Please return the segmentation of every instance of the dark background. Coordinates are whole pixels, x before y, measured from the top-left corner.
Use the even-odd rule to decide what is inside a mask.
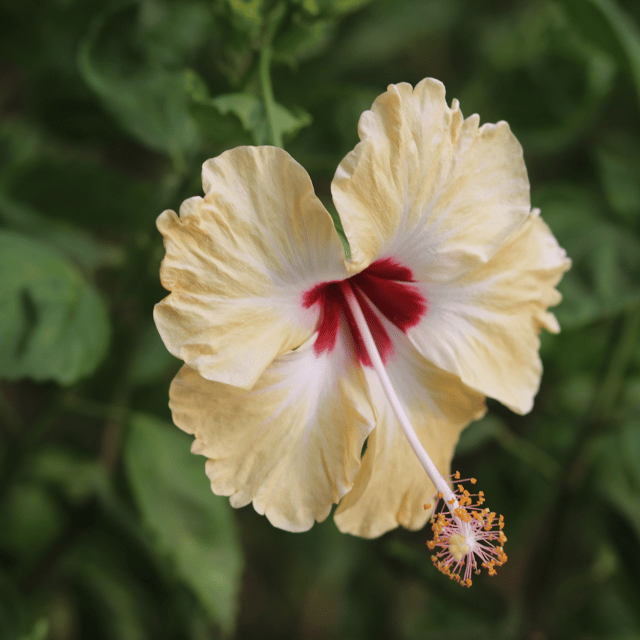
[[[0,632],[1,640],[287,639],[578,639],[637,640],[640,636],[640,123],[640,4],[632,0],[485,1],[439,0],[251,0],[142,0],[138,2],[1,0],[0,13]],[[164,349],[152,322],[151,307],[165,295],[157,274],[164,249],[154,224],[157,214],[200,192],[201,161],[239,144],[270,142],[259,61],[271,52],[271,77],[285,148],[310,171],[318,194],[330,208],[329,183],[340,160],[357,142],[357,118],[390,83],[438,77],[467,116],[477,111],[483,123],[506,119],[523,145],[532,187],[532,200],[574,262],[559,287],[565,299],[556,310],[563,333],[542,336],[543,380],[533,411],[523,418],[490,401],[488,416],[464,432],[453,466],[478,478],[492,508],[505,515],[509,561],[493,579],[482,575],[466,590],[434,571],[425,543],[431,532],[395,530],[371,542],[340,534],[330,518],[303,535],[278,531],[249,507],[236,511],[209,491],[202,458],[189,455],[189,438],[172,425],[167,405],[168,386],[179,365]]]

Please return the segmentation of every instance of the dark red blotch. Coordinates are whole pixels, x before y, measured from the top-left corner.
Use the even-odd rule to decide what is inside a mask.
[[[393,344],[380,319],[371,307],[371,303],[393,324],[404,332],[418,323],[420,318],[428,312],[427,302],[416,287],[408,283],[415,283],[411,270],[392,259],[386,258],[373,263],[362,272],[348,279],[371,332],[383,362],[387,360],[393,351]],[[350,309],[340,289],[339,281],[318,284],[303,294],[303,307],[308,308],[316,304],[320,304],[320,317],[317,329],[318,337],[313,348],[317,356],[326,351],[332,351],[336,344],[341,314],[349,328],[355,347],[357,359],[365,366],[371,366],[371,361]]]

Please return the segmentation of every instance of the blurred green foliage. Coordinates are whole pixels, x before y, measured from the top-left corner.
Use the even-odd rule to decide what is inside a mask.
[[[634,640],[640,638],[640,228],[640,7],[634,0],[490,0],[480,3],[446,0],[137,0],[126,2],[64,0],[1,0],[0,13],[0,639],[4,640],[110,640],[250,638],[346,639],[567,638]],[[453,466],[479,478],[492,506],[506,516],[509,562],[495,578],[481,577],[465,591],[433,570],[424,542],[429,532],[394,531],[373,542],[340,535],[330,519],[302,535],[276,530],[250,508],[233,511],[226,500],[210,494],[202,459],[189,454],[189,439],[172,426],[166,400],[168,385],[180,364],[165,351],[151,320],[151,307],[166,294],[157,281],[162,245],[153,223],[159,212],[200,191],[200,163],[232,146],[283,139],[288,151],[310,171],[319,195],[330,209],[329,184],[338,162],[357,142],[357,119],[389,82],[417,82],[427,75],[441,79],[467,115],[477,111],[484,122],[508,121],[523,144],[532,186],[532,199],[575,264],[559,286],[565,299],[556,311],[564,332],[541,337],[545,373],[534,411],[520,417],[491,402],[489,416],[465,431]]]

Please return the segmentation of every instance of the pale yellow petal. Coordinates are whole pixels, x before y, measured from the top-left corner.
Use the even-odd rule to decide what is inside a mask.
[[[165,211],[158,219],[158,227],[165,239],[166,256],[161,266],[161,282],[172,293],[155,307],[154,315],[158,329],[169,351],[208,379],[251,389],[262,372],[275,357],[301,344],[311,336],[317,323],[318,309],[304,309],[301,294],[319,282],[345,278],[344,252],[330,216],[314,193],[307,172],[283,150],[273,147],[238,147],[206,162],[203,168],[204,198],[194,197],[183,202],[179,218],[173,211]]]
[[[521,147],[505,122],[480,126],[477,114],[464,120],[457,101],[449,108],[446,102],[444,86],[438,80],[426,79],[413,88],[408,84],[391,85],[361,117],[359,124],[360,143],[342,160],[332,183],[332,194],[351,248],[351,272],[358,272],[383,254],[399,259],[412,270],[417,280],[427,277],[438,280],[488,261],[514,229],[520,226],[530,211],[529,185]]]
[[[335,521],[341,531],[368,538],[376,537],[400,525],[416,531],[424,526],[431,512],[423,508],[434,494],[435,488],[409,445],[374,372],[369,368],[364,368],[376,419],[376,427],[367,441],[367,448],[353,488],[343,499],[335,513]],[[482,416],[485,410],[482,396],[467,388],[454,376],[438,370],[420,356],[401,332],[385,321],[385,326],[392,337],[395,349],[394,355],[387,363],[387,373],[420,441],[442,474],[448,476],[451,459],[461,431],[469,422]]]
[[[408,330],[408,337],[421,354],[439,367],[456,375],[467,385],[501,402],[519,414],[530,410],[540,382],[542,367],[539,356],[539,333],[543,327],[552,332],[560,331],[556,318],[546,309],[560,302],[561,297],[555,287],[571,263],[540,216],[538,210],[534,210],[525,223],[511,235],[489,262],[469,272],[465,276],[445,283],[427,282],[419,285],[428,303],[428,312],[418,325]]]
[[[229,496],[233,507],[242,507],[252,502],[257,512],[266,515],[273,525],[289,531],[303,531],[327,517],[333,504],[349,491],[359,467],[362,446],[373,425],[373,415],[365,390],[362,370],[358,367],[346,341],[341,333],[332,352],[316,356],[313,349],[315,335],[297,350],[276,358],[250,391],[206,380],[190,367],[183,367],[171,386],[170,403],[176,425],[196,437],[192,451],[207,456],[206,471],[215,494]]]

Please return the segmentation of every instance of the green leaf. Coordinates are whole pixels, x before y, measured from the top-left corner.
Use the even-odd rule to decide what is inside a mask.
[[[125,130],[151,149],[168,154],[179,168],[184,164],[184,154],[195,149],[198,143],[197,132],[187,110],[182,71],[161,65],[156,57],[150,56],[138,25],[138,4],[114,11],[105,12],[98,17],[80,47],[78,60],[80,71],[85,81]]]
[[[146,525],[156,539],[160,552],[170,560],[179,576],[195,593],[202,605],[225,632],[231,632],[235,624],[242,560],[233,513],[227,499],[212,495],[205,473],[203,460],[190,454],[190,439],[176,428],[148,416],[137,414],[132,418],[125,450],[125,464],[129,480]]]
[[[34,626],[29,634],[21,636],[18,640],[46,640],[49,634],[49,622],[44,618],[40,618],[42,619],[37,620]]]
[[[516,10],[517,22],[514,26],[514,16],[508,16],[483,31],[483,48],[495,68],[501,72],[511,72],[511,82],[500,80],[501,102],[511,103],[513,114],[509,121],[519,132],[518,137],[527,152],[543,155],[555,154],[576,144],[587,132],[592,130],[613,88],[618,66],[616,58],[607,51],[597,47],[575,30],[567,17],[555,3],[531,3],[524,11]],[[485,98],[495,102],[495,93],[485,86]],[[532,93],[539,96],[534,102],[528,98]]]
[[[65,524],[65,515],[50,492],[41,485],[34,482],[19,482],[11,485],[0,507],[0,521],[4,524],[0,528],[0,547],[3,553],[24,566],[33,566],[60,534]]]
[[[342,39],[339,59],[335,61],[341,69],[364,68],[374,68],[387,62],[392,58],[412,51],[416,41],[421,38],[436,38],[453,24],[464,6],[457,0],[450,0],[444,3],[437,0],[410,0],[403,2],[376,2],[357,24],[357,27]]]
[[[95,535],[96,541],[81,539],[60,561],[64,573],[80,590],[85,598],[92,600],[93,617],[91,618],[94,624],[99,624],[101,630],[100,637],[110,640],[148,640],[144,622],[145,604],[141,596],[141,591],[134,578],[108,545],[105,534]],[[156,611],[155,615],[160,617],[161,613]]]
[[[274,59],[285,63],[295,69],[299,63],[323,52],[328,48],[336,31],[336,24],[334,20],[303,19],[304,17],[297,14],[293,16],[291,24],[280,34],[276,38],[273,44],[273,53]]]
[[[358,129],[358,123],[360,118],[364,111],[371,109],[372,105],[377,97],[377,91],[353,85],[348,85],[340,87],[340,99],[336,101],[334,116],[336,129],[343,141],[345,152],[354,147],[359,142]]]
[[[195,72],[188,71],[185,78],[189,97],[189,109],[204,135],[215,144],[224,147],[246,144],[262,145],[267,143],[270,137],[266,114],[262,100],[250,94],[242,93],[226,94],[211,98],[204,83]],[[275,104],[275,125],[283,138],[289,140],[302,128],[311,122],[311,117],[304,111],[298,110],[294,113],[279,104]]]
[[[640,302],[640,241],[624,227],[606,220],[600,210],[597,197],[586,189],[557,184],[548,187],[534,195],[533,202],[541,208],[543,217],[573,262],[572,268],[565,274],[558,287],[563,296],[563,302],[553,310],[563,328],[579,327],[604,317],[609,317],[635,304]]]
[[[22,590],[17,583],[16,577],[12,575],[8,568],[4,563],[0,570],[0,628],[8,639],[19,638],[19,636],[32,628],[33,618],[29,613],[25,596]]]
[[[614,136],[609,136],[604,145],[596,149],[596,158],[600,172],[600,177],[610,205],[623,221],[633,223],[640,214],[640,139],[628,132]]]
[[[456,455],[469,453],[478,449],[487,443],[495,439],[500,429],[504,427],[503,423],[496,416],[488,415],[483,418],[470,424],[461,434],[460,439],[456,447]]]
[[[303,10],[312,16],[323,15],[332,15],[336,16],[356,11],[369,3],[373,0],[294,0],[296,4],[300,5]]]
[[[45,243],[16,233],[0,230],[0,305],[4,311],[0,315],[0,377],[13,380],[28,377],[38,381],[53,380],[65,385],[71,384],[94,371],[105,354],[109,339],[109,323],[106,309],[99,295],[60,251]]]
[[[264,5],[264,0],[228,0],[229,7],[234,15],[251,30],[257,30],[262,24]]]
[[[640,430],[636,421],[632,420],[626,423],[619,432],[605,436],[596,445],[594,452],[597,457],[597,468],[599,480],[599,485],[609,502],[621,513],[626,517],[634,528],[640,542]]]
[[[328,4],[330,11],[336,14],[342,14],[355,11],[370,3],[373,0],[329,0],[323,4]]]
[[[168,67],[181,67],[185,60],[197,57],[202,47],[210,42],[213,23],[213,14],[211,3],[205,0],[182,0],[178,2],[163,0],[141,0],[139,13],[140,37],[148,54],[148,59]]]
[[[254,143],[250,127],[245,124],[241,116],[228,108],[224,109],[224,99],[223,105],[219,105],[210,97],[205,83],[195,72],[188,70],[185,74],[185,81],[189,100],[188,107],[190,112],[201,132],[210,142],[221,148],[227,148],[238,145]],[[243,94],[235,94],[241,98],[237,101],[240,108]]]
[[[561,77],[555,80],[556,94],[551,98],[555,103],[557,122],[550,126],[524,131],[519,137],[525,149],[529,152],[542,155],[555,154],[573,145],[592,129],[600,114],[614,86],[616,67],[611,58],[596,51],[590,51],[583,60],[584,65],[585,87],[584,92],[578,97],[571,96],[569,91],[564,89]],[[560,32],[556,32],[561,39]]]
[[[616,3],[611,0],[590,0],[600,11],[602,15],[609,24],[618,38],[621,46],[627,56],[631,69],[632,76],[634,80],[640,104],[640,32],[634,22]]]
[[[104,489],[107,484],[104,466],[95,461],[80,456],[66,449],[60,448],[46,448],[33,454],[26,465],[26,475],[33,481],[53,487],[58,491],[71,503],[77,505],[82,504],[92,495]]]
[[[119,264],[122,260],[122,251],[117,247],[97,240],[87,232],[66,222],[47,218],[28,205],[16,201],[8,197],[0,191],[0,218],[14,230],[28,234],[42,240],[49,242],[62,250],[89,270],[94,270],[99,266]]]
[[[146,384],[155,380],[166,374],[171,370],[177,371],[180,361],[170,354],[161,339],[154,323],[150,321],[143,329],[132,356],[130,376],[131,383],[135,385]]]
[[[582,0],[557,0],[556,4],[566,16],[570,24],[570,28],[584,39],[590,42],[599,49],[608,53],[617,59],[623,59],[624,53],[615,33],[607,22],[602,20],[602,15],[595,2]]]
[[[497,416],[487,415],[481,419],[473,423],[462,432],[460,440],[456,448],[456,454],[463,454],[472,452],[492,440],[521,461],[536,469],[542,475],[550,479],[554,479],[560,470],[558,463],[543,450],[538,447],[532,442],[516,434]]]
[[[111,235],[116,231],[123,233],[142,227],[148,229],[163,205],[161,188],[153,182],[129,175],[122,171],[115,171],[104,163],[77,158],[73,159],[61,157],[61,153],[54,150],[43,154],[16,171],[11,182],[1,190],[5,195],[0,202],[0,209],[8,224],[31,235],[35,233],[58,235],[81,228],[94,230],[102,235]]]

